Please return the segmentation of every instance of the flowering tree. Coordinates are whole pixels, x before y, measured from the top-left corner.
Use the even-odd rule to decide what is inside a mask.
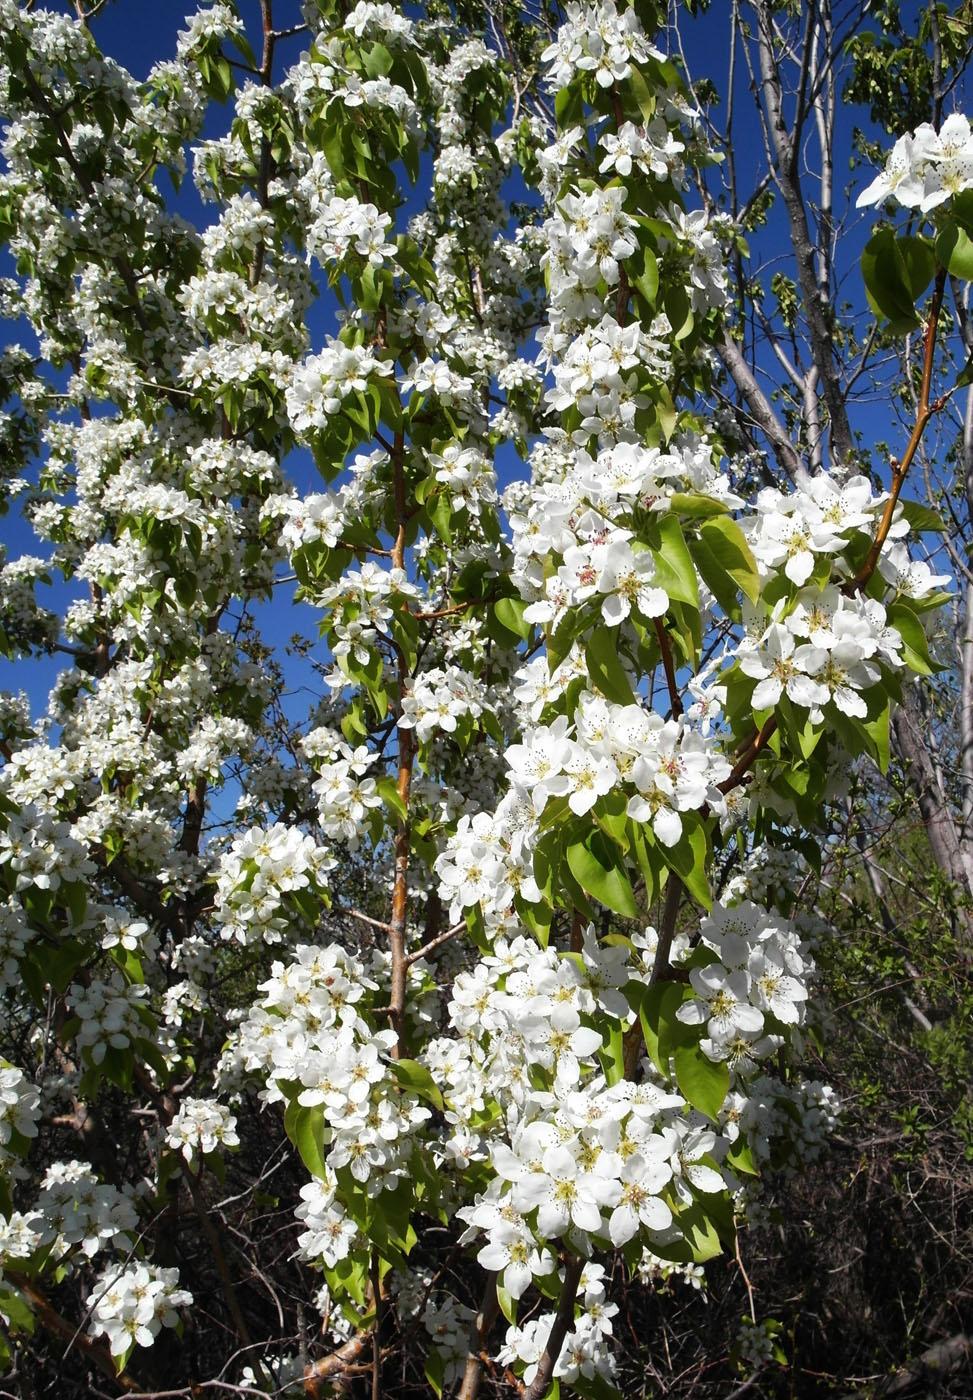
[[[3,283],[4,310],[28,343],[4,355],[6,482],[48,550],[3,567],[4,643],[11,654],[66,653],[45,718],[3,696],[0,793],[4,1021],[2,1306],[15,1365],[38,1327],[70,1344],[115,1392],[219,1385],[345,1393],[364,1369],[376,1395],[407,1383],[473,1400],[485,1383],[525,1396],[615,1394],[612,1278],[662,1267],[690,1271],[732,1244],[765,1170],[812,1157],[834,1114],[829,1089],[801,1074],[816,928],[799,897],[851,761],[888,762],[890,715],[907,674],[931,669],[924,627],[949,581],[910,557],[900,492],[927,423],[955,386],[931,387],[945,280],[971,274],[973,140],[959,116],[899,143],[865,198],[919,211],[907,234],[886,226],[868,246],[865,285],[883,328],[912,329],[930,284],[922,387],[913,435],[886,488],[858,471],[837,437],[762,486],[714,404],[719,348],[733,345],[726,267],[743,234],[692,196],[694,179],[712,160],[654,7],[574,6],[548,30],[496,9],[483,36],[468,13],[411,16],[366,0],[347,11],[321,0],[283,17],[265,0],[257,52],[231,3],[203,9],[142,83],[100,54],[87,22],[1,0],[5,133],[0,220],[17,272]],[[321,630],[291,658],[274,643],[294,579]],[[188,169],[207,207],[200,230],[165,203]],[[57,572],[77,587],[64,610],[45,608],[34,588]],[[309,715],[297,716],[292,676],[301,658],[317,682]],[[282,1347],[316,1306],[318,1335]]]

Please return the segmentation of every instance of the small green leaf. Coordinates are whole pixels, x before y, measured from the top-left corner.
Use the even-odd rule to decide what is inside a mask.
[[[682,834],[679,841],[672,847],[660,847],[667,864],[683,883],[691,896],[708,910],[712,909],[712,897],[707,877],[709,857],[708,843],[705,829],[696,813],[688,812],[682,815]]]
[[[673,513],[667,513],[659,518],[656,528],[659,538],[659,545],[652,550],[655,563],[655,576],[653,583],[665,589],[670,599],[686,603],[699,610],[698,585],[696,570],[678,519]]]
[[[671,511],[684,518],[698,519],[726,515],[728,508],[724,503],[711,496],[695,492],[677,493],[669,498],[668,503]]]
[[[631,683],[618,655],[619,628],[597,627],[591,635],[585,647],[585,657],[589,678],[606,698],[620,705],[635,704]]]
[[[658,291],[659,279],[658,265],[655,256],[647,246],[644,251],[643,271],[633,279],[636,287],[645,299],[650,309],[654,308]]]
[[[933,662],[928,649],[928,642],[921,621],[914,611],[905,602],[896,602],[889,606],[887,613],[887,621],[903,638],[903,658],[910,669],[921,675],[931,675],[938,669]]]
[[[941,516],[937,512],[918,502],[910,500],[900,501],[902,513],[912,530],[919,532],[930,532],[943,533],[947,532],[947,527]]]
[[[293,1132],[289,1134],[296,1146],[304,1164],[313,1175],[323,1179],[328,1175],[324,1150],[324,1112],[320,1106],[304,1107],[299,1105],[292,1121]]]
[[[427,1068],[415,1060],[403,1058],[392,1062],[389,1067],[402,1088],[424,1099],[441,1111],[444,1107],[441,1093]]]
[[[521,639],[528,640],[531,630],[531,624],[524,621],[523,614],[527,605],[525,601],[519,598],[511,597],[505,597],[497,600],[493,607],[494,614],[500,624]]]
[[[941,266],[945,267],[950,274],[964,281],[973,281],[973,241],[967,231],[949,219],[942,228],[936,242],[936,257]]]
[[[867,243],[862,255],[862,273],[869,302],[878,316],[888,320],[894,332],[904,333],[914,329],[920,324],[915,308],[910,276],[905,257],[893,230],[887,227],[878,230]]]
[[[595,830],[583,841],[567,846],[567,862],[571,872],[583,890],[608,908],[626,917],[636,917],[638,912],[630,882],[621,866],[622,862],[618,849],[601,830]]]
[[[517,1318],[517,1303],[508,1290],[498,1283],[496,1287],[497,1297],[500,1309],[507,1322],[516,1326]]]
[[[697,1045],[677,1045],[673,1051],[676,1079],[680,1091],[689,1103],[712,1119],[716,1121],[729,1089],[729,1070],[726,1062],[712,1062]]]
[[[738,523],[728,515],[721,515],[699,522],[699,534],[719,567],[745,595],[751,603],[756,603],[760,593],[760,576],[754,557]]]
[[[920,298],[934,277],[936,264],[936,255],[929,239],[920,236],[908,235],[900,235],[897,240],[897,247],[903,260],[913,303]]]

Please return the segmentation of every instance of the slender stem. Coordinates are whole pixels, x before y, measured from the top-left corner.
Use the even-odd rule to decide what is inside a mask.
[[[408,876],[410,849],[409,805],[415,746],[413,730],[397,727],[398,757],[397,792],[404,812],[397,821],[392,912],[388,927],[391,959],[390,990],[390,1019],[398,1041],[391,1051],[393,1058],[403,1058],[406,1053],[404,1019],[406,996],[407,961],[405,948],[408,904]],[[401,430],[396,433],[392,458],[397,532],[392,554],[393,568],[404,569],[406,528],[408,519],[404,465],[404,438]],[[398,682],[400,707],[405,694],[409,679],[408,661],[403,651],[398,648]]]
[[[382,1392],[382,1360],[381,1335],[384,1329],[385,1313],[386,1309],[381,1280],[379,1254],[377,1248],[373,1248],[371,1259],[371,1285],[376,1313],[376,1324],[372,1336],[372,1369],[371,1400],[381,1400]]]
[[[684,889],[682,882],[670,871],[667,882],[657,941],[656,953],[648,983],[649,990],[660,981],[668,968],[678,912]],[[624,1039],[623,1052],[624,1073],[626,1080],[634,1080],[644,1042],[640,1017],[636,1019]]]
[[[738,787],[759,755],[767,745],[777,728],[777,720],[775,715],[771,715],[758,733],[754,734],[728,776],[719,786],[719,790],[725,794]]]
[[[661,618],[653,619],[654,627],[660,648],[670,701],[672,719],[677,719],[683,714],[683,706],[678,686],[676,680],[671,641]]]
[[[523,1400],[539,1400],[546,1394],[567,1333],[574,1320],[574,1308],[578,1285],[585,1261],[579,1257],[571,1256],[565,1262],[565,1274],[557,1310],[546,1347],[540,1359],[535,1377],[523,1393]]]
[[[903,458],[897,462],[893,459],[891,488],[876,535],[858,575],[844,590],[849,593],[861,592],[867,585],[875,571],[882,548],[890,530],[895,510],[903,484],[930,418],[940,410],[945,400],[930,401],[930,394],[938,324],[947,276],[946,269],[940,268],[936,273],[930,313],[924,332],[924,361],[916,422]]]
[[[410,966],[453,939],[466,928],[465,922],[453,926],[441,934],[430,940],[418,949],[407,956],[405,965]]]
[[[487,1276],[479,1311],[474,1321],[470,1336],[469,1349],[463,1378],[455,1400],[476,1400],[482,1382],[485,1366],[484,1356],[485,1346],[499,1311],[499,1302],[496,1285],[497,1273],[490,1271]]]

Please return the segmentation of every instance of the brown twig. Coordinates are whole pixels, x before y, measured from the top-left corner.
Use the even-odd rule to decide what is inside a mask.
[[[930,396],[937,330],[947,276],[946,268],[938,268],[936,275],[930,311],[924,333],[924,360],[916,422],[904,455],[900,462],[892,458],[892,475],[890,491],[875,537],[864,562],[855,579],[843,587],[847,594],[859,593],[867,586],[877,566],[881,551],[889,532],[902,487],[929,420],[944,407],[947,395],[930,403]]]
[[[468,1354],[463,1377],[455,1400],[476,1400],[482,1381],[487,1358],[484,1348],[499,1311],[499,1302],[496,1284],[497,1274],[491,1270],[487,1276],[479,1311],[472,1326]]]
[[[667,882],[653,966],[648,982],[649,990],[661,979],[668,966],[679,907],[684,889],[682,882],[670,871]],[[637,1017],[624,1039],[623,1050],[624,1075],[627,1080],[634,1080],[644,1042],[641,1020]]]
[[[679,719],[683,712],[683,705],[676,680],[671,641],[661,618],[656,617],[653,621],[654,627],[660,648],[670,702],[671,715],[672,719]]]
[[[557,1309],[547,1344],[538,1364],[538,1369],[533,1379],[523,1392],[523,1400],[539,1400],[546,1394],[566,1336],[574,1320],[574,1308],[578,1285],[585,1261],[579,1257],[569,1256],[565,1264],[565,1274]]]
[[[358,1333],[335,1351],[307,1366],[304,1372],[304,1392],[308,1400],[320,1400],[324,1393],[323,1387],[331,1384],[345,1371],[356,1364],[359,1358],[370,1346],[375,1329],[372,1327]]]
[[[777,729],[777,719],[775,715],[771,715],[760,730],[750,738],[728,777],[717,786],[724,795],[738,787],[759,755],[767,745]]]
[[[5,1268],[10,1280],[28,1300],[35,1316],[46,1330],[66,1343],[68,1349],[76,1345],[89,1361],[126,1393],[140,1393],[142,1388],[126,1371],[116,1373],[115,1365],[107,1348],[86,1335],[80,1328],[74,1326],[59,1314],[50,1304],[34,1283],[11,1270]]]

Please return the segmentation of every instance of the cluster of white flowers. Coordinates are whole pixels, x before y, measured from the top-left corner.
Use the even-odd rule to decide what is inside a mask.
[[[648,42],[633,8],[625,8],[619,13],[613,0],[605,0],[601,5],[567,4],[565,21],[561,26],[554,41],[542,52],[542,61],[549,66],[545,81],[552,92],[565,87],[577,73],[593,73],[598,86],[609,87],[629,76],[632,64],[644,63],[651,58],[663,58],[662,53]]]
[[[317,800],[321,823],[325,834],[333,839],[346,841],[351,850],[357,850],[367,810],[381,806],[382,800],[375,777],[365,776],[378,760],[378,755],[369,751],[362,745],[353,750],[342,741],[329,751],[329,761],[320,766],[318,779],[310,787]],[[304,741],[305,752],[309,751],[308,739],[313,739],[313,735]]]
[[[31,888],[56,892],[63,884],[74,884],[94,872],[93,863],[87,859],[85,847],[71,833],[71,826],[37,810],[32,802],[11,815],[6,828],[0,831],[0,873],[5,866],[13,878],[13,886],[16,891],[25,891]],[[25,765],[14,766],[14,775],[23,774]],[[48,751],[38,748],[36,752],[42,759]]]
[[[899,137],[887,158],[884,169],[858,197],[856,207],[862,207],[893,198],[902,206],[928,213],[963,191],[973,187],[973,133],[968,118],[955,112],[945,120],[938,133],[928,122],[920,125],[914,133]]]
[[[612,1319],[618,1312],[617,1305],[606,1302],[607,1291],[602,1266],[588,1262],[583,1271],[580,1286],[582,1310],[565,1339],[553,1371],[553,1378],[571,1383],[581,1378],[589,1380],[597,1376],[610,1381],[615,1373],[615,1358],[609,1346],[613,1331]],[[548,1313],[508,1329],[505,1341],[496,1358],[502,1365],[517,1361],[525,1363],[523,1382],[528,1386],[537,1374],[538,1364],[545,1350],[554,1321],[554,1314]]]
[[[682,156],[685,150],[685,142],[679,140],[664,118],[657,116],[641,127],[630,121],[623,122],[616,132],[606,130],[598,141],[606,153],[599,167],[599,174],[612,170],[626,180],[631,174],[633,166],[660,180],[670,180],[680,186],[683,181],[683,169]]]
[[[221,937],[247,944],[261,939],[268,943],[277,943],[283,939],[296,916],[296,910],[287,908],[287,895],[306,890],[318,893],[326,887],[326,875],[335,865],[334,857],[311,837],[284,823],[276,823],[268,829],[254,828],[235,839],[220,861],[216,897]]]
[[[287,410],[294,432],[301,434],[311,429],[326,427],[329,416],[339,412],[343,400],[353,393],[365,393],[371,375],[388,375],[391,371],[390,363],[380,359],[366,346],[346,344],[332,340],[322,351],[305,359],[296,369],[286,395]]]
[[[37,1136],[40,1113],[40,1093],[36,1086],[30,1082],[22,1070],[4,1061],[0,1070],[0,1161],[9,1156],[11,1139],[29,1139]]]
[[[661,615],[669,604],[652,584],[654,570],[652,553],[632,545],[636,512],[664,513],[674,493],[685,492],[707,495],[727,507],[737,503],[725,477],[713,468],[711,447],[703,441],[688,438],[663,450],[621,440],[592,456],[587,451],[575,449],[538,460],[545,474],[537,482],[524,512],[515,496],[508,506],[515,553],[514,580],[533,609],[528,619],[554,625],[567,608],[601,597],[603,620],[610,625],[619,625],[633,608],[648,619]],[[552,570],[550,556],[559,556],[563,562]]]
[[[479,515],[481,506],[495,506],[497,502],[496,474],[490,459],[476,448],[464,447],[458,444],[449,444],[441,454],[428,454],[429,465],[434,469],[436,480],[445,484],[450,494],[452,509],[458,511],[465,508],[473,515]]]
[[[145,984],[127,983],[119,972],[113,972],[108,980],[93,981],[86,987],[74,982],[69,989],[69,999],[72,1011],[78,1022],[75,1037],[76,1043],[94,1065],[102,1064],[109,1049],[126,1050],[139,1038],[153,1038],[154,1018],[147,1004],[149,989]]]
[[[354,198],[343,198],[334,194],[329,200],[320,202],[315,209],[315,216],[307,231],[306,237],[308,253],[330,263],[341,263],[349,249],[375,267],[380,267],[384,261],[394,253],[394,246],[386,242],[385,234],[392,222],[390,214],[382,212],[372,203],[364,203]]]
[[[875,599],[842,593],[836,585],[823,588],[801,588],[789,613],[778,605],[770,622],[757,638],[744,637],[736,651],[742,673],[757,681],[751,701],[755,712],[775,708],[783,696],[810,711],[813,722],[822,720],[821,706],[832,703],[846,715],[864,719],[868,708],[862,694],[882,679],[874,658],[893,668],[901,666],[902,637],[886,623],[886,609]]]
[[[133,1345],[150,1346],[163,1326],[176,1327],[179,1322],[177,1309],[193,1304],[193,1294],[178,1287],[179,1271],[175,1268],[161,1268],[151,1264],[137,1263],[109,1268],[101,1275],[86,1304],[91,1314],[91,1335],[107,1335],[112,1356],[125,1356]]]
[[[243,1022],[224,1057],[224,1071],[231,1075],[239,1065],[248,1073],[258,1071],[266,1083],[262,1095],[268,1102],[284,1100],[299,1085],[296,1101],[301,1108],[318,1110],[322,1117],[322,1144],[327,1150],[328,1179],[315,1181],[304,1189],[299,1215],[309,1226],[300,1243],[305,1257],[335,1260],[347,1256],[356,1230],[336,1198],[337,1184],[332,1173],[346,1166],[357,1183],[368,1183],[369,1194],[377,1194],[408,1175],[415,1137],[432,1114],[389,1073],[389,1052],[397,1041],[394,1030],[375,1030],[356,1005],[378,986],[361,960],[334,944],[323,947],[298,946],[293,963],[274,962],[270,979],[261,985],[262,997]]]
[[[138,1221],[138,1213],[131,1197],[110,1184],[100,1182],[88,1162],[72,1160],[53,1163],[44,1175],[30,1222],[36,1231],[39,1243],[51,1244],[55,1255],[60,1259],[77,1245],[88,1259],[109,1246],[125,1254],[131,1247]]]
[[[727,1060],[737,1073],[754,1068],[755,1062],[775,1050],[782,1042],[779,1035],[767,1035],[767,1017],[782,1027],[802,1025],[813,961],[792,924],[751,903],[742,902],[727,908],[717,905],[713,915],[701,921],[700,941],[717,955],[712,963],[692,967],[688,977],[695,997],[683,1003],[676,1016],[683,1024],[705,1026],[706,1034],[701,1041],[701,1050],[713,1061]]]
[[[235,1117],[227,1106],[214,1099],[185,1098],[180,1104],[166,1131],[166,1144],[182,1154],[187,1163],[193,1163],[198,1154],[207,1154],[217,1151],[220,1146],[231,1148],[239,1145]]]
[[[329,642],[334,658],[352,655],[359,664],[366,665],[371,658],[375,632],[387,636],[394,604],[420,596],[418,587],[409,580],[404,569],[396,567],[386,570],[367,560],[359,570],[348,570],[337,584],[316,590],[315,601],[318,606],[329,610],[330,635]]]
[[[559,200],[556,213],[545,225],[549,249],[544,260],[549,278],[552,320],[557,324],[561,318],[570,323],[593,319],[604,307],[604,296],[598,289],[602,282],[610,288],[618,284],[620,273],[619,262],[630,257],[637,247],[636,224],[623,208],[625,192],[619,185],[586,193],[567,193]]]
[[[403,697],[398,727],[405,729],[414,729],[419,743],[425,743],[439,732],[451,734],[456,732],[458,720],[465,716],[476,718],[483,713],[483,685],[474,677],[454,665],[444,669],[435,667],[417,677],[412,689]]]

